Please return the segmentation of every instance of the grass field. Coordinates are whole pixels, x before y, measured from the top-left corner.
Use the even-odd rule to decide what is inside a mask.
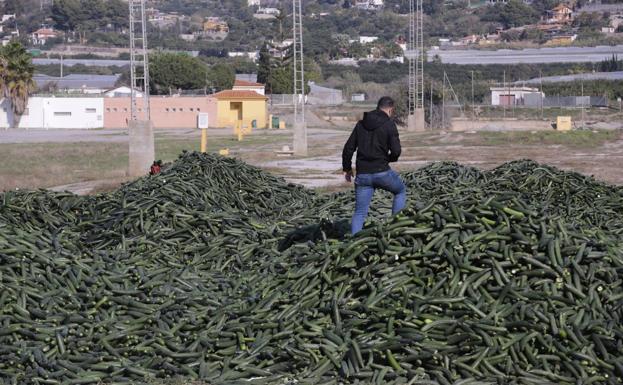
[[[0,144],[0,190],[46,188],[93,180],[110,180],[103,184],[114,186],[127,180],[126,171],[128,160],[128,148],[126,143],[84,142],[70,143]],[[199,151],[200,145],[198,140],[173,138],[157,135],[155,142],[156,158],[168,162],[175,160],[182,151]],[[237,153],[245,148],[265,145],[275,140],[275,136],[263,136],[248,136],[243,143],[231,137],[220,137],[210,138],[208,145],[208,152],[218,152],[219,149],[228,148]]]
[[[401,170],[412,169],[433,161],[452,160],[481,167],[492,167],[513,159],[528,158],[589,174],[614,183],[621,183],[620,169],[623,165],[623,150],[620,131],[582,131],[558,132],[553,131],[522,131],[506,132],[482,131],[474,133],[449,133],[431,132],[415,134],[402,134],[403,156],[397,167]],[[26,144],[0,144],[0,190],[48,188],[79,183],[86,184],[87,191],[100,192],[112,190],[129,179],[126,175],[128,156],[127,142],[95,142],[42,143]],[[273,152],[291,141],[288,134],[258,133],[247,137],[240,143],[232,136],[213,136],[209,138],[208,151],[214,153],[223,148],[230,148],[230,154],[253,164],[261,165],[268,170],[297,183],[306,183],[332,178],[334,183],[324,186],[318,185],[322,191],[333,191],[351,187],[335,182],[340,182],[339,172],[341,164],[340,152],[349,130],[327,132],[321,131],[310,135],[309,158],[290,158],[283,163]],[[156,134],[156,158],[168,162],[175,160],[182,151],[199,151],[199,137]]]

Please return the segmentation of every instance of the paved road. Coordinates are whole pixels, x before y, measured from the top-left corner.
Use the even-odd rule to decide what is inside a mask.
[[[485,64],[510,64],[508,65],[523,63],[527,64],[556,63],[599,62],[611,58],[613,54],[619,56],[623,55],[623,45],[616,46],[582,47],[563,47],[534,49],[512,50],[498,50],[494,51],[476,50],[428,50],[428,60],[432,62],[437,54],[443,63],[464,65]]]
[[[103,67],[114,66],[125,66],[130,64],[130,60],[113,60],[91,59],[63,59],[63,65],[69,67],[73,66],[77,64],[81,64],[87,66],[99,66]],[[53,59],[35,58],[33,60],[33,64],[38,65],[60,65],[61,61],[60,59]]]

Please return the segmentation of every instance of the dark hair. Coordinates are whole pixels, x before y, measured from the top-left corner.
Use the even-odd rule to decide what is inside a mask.
[[[388,96],[384,96],[379,99],[377,106],[377,109],[381,110],[382,109],[393,108],[395,104],[394,100],[390,97]]]

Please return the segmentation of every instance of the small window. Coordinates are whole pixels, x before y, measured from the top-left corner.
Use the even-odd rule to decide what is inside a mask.
[[[194,108],[191,107],[190,110],[190,112],[194,112]]]
[[[124,112],[128,112],[128,109],[126,108],[124,108]]]
[[[98,111],[94,108],[86,108],[85,111],[87,113],[95,113]]]
[[[185,110],[182,108],[180,108],[180,112],[183,112]]]
[[[138,112],[142,112],[142,108],[138,108]]]
[[[114,109],[113,107],[113,111],[116,112],[119,110],[115,107]]]
[[[175,112],[176,112],[176,108],[172,108],[172,111]]]
[[[168,112],[171,110],[169,108],[165,108],[165,111]]]
[[[107,112],[111,112],[111,108],[107,108],[107,110],[106,108]]]
[[[70,112],[54,112],[54,116],[72,116],[72,113]]]
[[[200,112],[201,111],[200,108],[197,108],[197,112]]]

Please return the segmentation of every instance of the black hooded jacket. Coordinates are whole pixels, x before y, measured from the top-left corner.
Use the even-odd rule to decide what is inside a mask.
[[[352,171],[352,157],[355,151],[357,151],[356,167],[358,174],[368,174],[382,172],[390,169],[389,163],[397,161],[401,153],[401,148],[398,131],[395,123],[386,113],[380,110],[375,110],[370,112],[364,113],[363,119],[358,122],[344,147],[342,155],[343,161],[343,170],[346,172]]]

